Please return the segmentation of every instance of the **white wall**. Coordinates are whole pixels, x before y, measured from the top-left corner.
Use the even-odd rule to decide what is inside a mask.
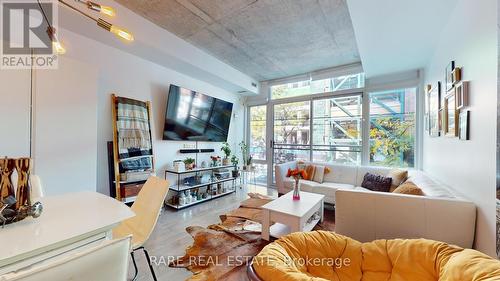
[[[50,195],[89,190],[95,190],[96,177],[97,123],[97,81],[98,73],[96,67],[83,62],[64,57],[59,62],[58,71],[40,70],[36,71],[35,82],[35,102],[34,145],[33,149],[35,162],[34,173],[41,177],[46,194]]]
[[[1,100],[0,105],[0,137],[0,157],[8,156],[9,157],[21,157],[29,155],[29,119],[30,87],[30,74],[29,70],[0,70],[0,96]]]
[[[238,143],[243,140],[244,124],[243,107],[240,102],[240,97],[232,93],[209,84],[155,64],[148,61],[102,44],[68,31],[61,33],[67,42],[71,42],[66,56],[73,57],[83,60],[90,64],[98,67],[99,71],[97,96],[97,191],[102,193],[109,194],[107,149],[106,142],[112,140],[111,106],[110,94],[114,93],[118,95],[152,102],[153,132],[156,168],[158,176],[164,177],[164,171],[167,165],[171,165],[173,160],[185,158],[192,155],[182,155],[177,151],[189,142],[163,141],[162,136],[168,91],[171,83],[204,93],[234,103],[231,123],[228,141],[235,150]],[[220,148],[220,143],[199,143],[199,147],[216,149],[215,153],[221,155]],[[199,161],[208,160],[210,153],[199,157]]]
[[[192,89],[234,103],[233,112],[228,141],[236,151],[237,144],[243,139],[244,125],[243,107],[238,96],[230,92],[119,50],[61,28],[60,33],[68,52],[60,58],[58,70],[37,70],[35,77],[35,172],[41,176],[48,195],[85,190],[94,190],[109,195],[107,149],[106,142],[112,140],[111,110],[110,94],[114,93],[118,95],[152,102],[154,148],[158,176],[163,177],[165,168],[175,160],[195,155],[182,155],[177,152],[188,142],[161,141],[169,84],[174,84]],[[0,71],[1,96],[4,101],[0,105],[0,118],[12,122],[2,123],[1,132],[9,132],[9,136],[1,135],[6,141],[0,141],[0,156],[7,155],[14,157],[29,155],[29,71]],[[200,143],[199,147],[216,149],[215,153],[221,155],[219,143]],[[199,161],[208,160],[210,154],[199,156]]]
[[[67,57],[61,57],[58,70],[33,70],[33,88],[34,120],[33,134],[35,141],[33,145],[32,156],[34,160],[34,166],[33,173],[41,176],[46,195],[50,195],[86,190],[95,190],[96,174],[96,159],[95,155],[97,147],[96,131],[97,117],[97,69],[85,63],[73,60]],[[13,158],[30,156],[30,70],[0,70],[0,96],[3,100],[0,104],[0,131],[6,133],[0,135],[0,157],[8,156]]]
[[[470,126],[471,141],[461,141],[456,138],[441,137],[435,138],[424,137],[423,169],[430,174],[453,187],[474,202],[478,206],[475,247],[479,250],[493,256],[495,255],[495,187],[496,163],[495,159],[496,151],[496,117],[497,91],[496,87],[497,73],[497,5],[496,0],[473,1],[467,0],[459,0],[435,49],[433,57],[425,69],[426,84],[434,84],[438,81],[444,82],[445,68],[451,60],[455,60],[457,66],[463,66],[463,78],[470,81],[470,108],[471,113]]]

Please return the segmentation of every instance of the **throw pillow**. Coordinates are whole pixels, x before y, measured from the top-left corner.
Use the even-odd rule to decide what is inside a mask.
[[[392,192],[399,186],[404,182],[405,182],[408,177],[408,172],[407,170],[393,169],[386,176],[392,178],[392,182],[390,190],[390,192]]]
[[[316,166],[312,165],[309,165],[305,167],[306,175],[307,177],[303,179],[308,180],[312,180],[314,177],[316,170]]]
[[[412,182],[408,181],[406,181],[394,190],[393,193],[405,194],[412,195],[418,195],[422,196],[425,195],[421,189],[416,185]]]
[[[388,177],[384,177],[382,176],[369,173],[366,173],[364,177],[363,181],[361,185],[363,187],[373,191],[385,192],[389,192],[390,188],[391,188],[392,178]]]
[[[318,182],[319,183],[323,183],[324,179],[325,169],[326,171],[325,166],[316,166],[315,168],[315,172],[313,178],[312,176],[312,181]]]

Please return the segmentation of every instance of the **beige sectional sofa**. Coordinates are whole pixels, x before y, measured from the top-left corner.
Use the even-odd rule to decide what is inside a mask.
[[[331,172],[325,175],[323,183],[301,180],[300,186],[302,191],[317,193],[325,195],[325,203],[335,204],[335,231],[363,242],[379,239],[410,238],[424,238],[442,241],[466,248],[472,247],[475,235],[476,209],[475,205],[449,187],[433,179],[421,171],[409,170],[409,180],[416,184],[423,191],[424,196],[407,195],[384,192],[374,192],[360,186],[366,173],[376,174],[386,176],[393,168],[381,167],[355,166],[305,162],[305,166],[311,164],[329,167]],[[277,188],[280,195],[293,190],[294,179],[285,177],[289,168],[293,169],[297,167],[297,162],[284,163],[276,166],[275,171]]]

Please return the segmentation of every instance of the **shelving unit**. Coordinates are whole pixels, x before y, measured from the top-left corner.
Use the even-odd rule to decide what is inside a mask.
[[[146,180],[132,179],[134,180],[122,180],[121,175],[126,173],[126,170],[130,171],[132,170],[123,168],[127,161],[134,161],[149,158],[151,163],[151,167],[147,169],[137,169],[137,172],[146,172],[149,174],[155,174],[155,162],[153,150],[153,141],[151,131],[151,103],[148,101],[140,101],[117,96],[112,93],[111,100],[113,135],[113,142],[108,143],[108,153],[110,177],[110,196],[125,203],[133,203]],[[120,127],[119,129],[118,108],[119,104],[123,104],[132,105],[143,108],[147,111],[143,120],[147,119],[147,130],[146,137],[151,145],[150,149],[144,150],[140,147],[135,149],[134,153],[129,150],[126,158],[120,151],[119,144]],[[130,128],[126,128],[127,130],[134,129],[135,127]]]
[[[236,181],[237,177],[232,177],[232,170],[236,167],[232,165],[220,166],[181,171],[176,171],[167,169],[165,172],[165,178],[175,183],[169,187],[170,191],[165,202],[165,205],[176,209],[182,209],[188,207],[236,192]],[[181,193],[185,193],[187,190],[191,196],[192,190],[197,196],[200,192],[206,196],[188,203],[180,204],[179,199]],[[222,169],[228,169],[230,177],[226,178],[217,178],[215,174]],[[210,177],[210,181],[204,183],[198,182],[202,177],[202,175],[207,175]],[[186,184],[184,180],[188,178],[192,181],[194,178],[195,184]],[[230,185],[225,184],[230,182]],[[170,179],[174,178],[173,181]]]

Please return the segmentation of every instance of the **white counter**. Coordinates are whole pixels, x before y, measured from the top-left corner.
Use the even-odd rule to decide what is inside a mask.
[[[13,224],[6,225],[4,229],[0,229],[0,275],[11,271],[16,270],[37,262],[43,261],[104,240],[111,238],[111,229],[122,221],[135,215],[127,206],[110,197],[94,192],[81,192],[55,196],[44,197],[40,201],[43,205],[43,213],[38,219],[29,218]]]

